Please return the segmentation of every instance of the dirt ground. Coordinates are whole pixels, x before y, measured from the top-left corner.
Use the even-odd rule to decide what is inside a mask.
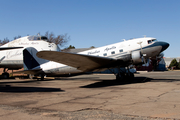
[[[135,74],[135,81],[130,83],[126,82],[116,81],[114,75],[108,74],[102,74],[84,75],[72,77],[56,78],[47,78],[43,81],[39,81],[31,79],[0,79],[0,120],[5,120],[12,119],[20,120],[24,119],[29,120],[31,119],[36,120],[42,119],[43,120],[95,120],[93,119],[102,120],[129,120],[133,119],[137,120],[168,119],[180,119],[180,71],[167,71],[165,72],[144,72],[139,74]]]

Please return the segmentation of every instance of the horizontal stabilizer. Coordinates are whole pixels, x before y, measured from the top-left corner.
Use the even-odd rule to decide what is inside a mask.
[[[41,51],[36,54],[37,56],[37,57],[45,59],[56,62],[63,64],[65,64],[69,66],[71,66],[83,71],[84,72],[90,71],[103,68],[107,68],[115,66],[119,61],[115,59],[105,57],[95,56],[80,54],[70,53],[54,51]]]
[[[0,47],[0,50],[8,50],[13,49],[24,48],[22,47]]]
[[[23,74],[21,73],[26,74],[34,74],[32,75],[38,74],[42,72],[42,69],[34,69],[32,70],[25,70],[14,72],[12,73],[15,74]]]
[[[0,64],[5,58],[5,56],[3,56],[0,60]]]

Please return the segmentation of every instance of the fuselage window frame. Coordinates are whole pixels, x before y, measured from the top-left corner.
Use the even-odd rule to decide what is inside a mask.
[[[123,49],[120,49],[119,52],[123,52]]]
[[[107,53],[104,53],[103,56],[107,56]]]
[[[112,51],[111,54],[115,54],[115,51]]]

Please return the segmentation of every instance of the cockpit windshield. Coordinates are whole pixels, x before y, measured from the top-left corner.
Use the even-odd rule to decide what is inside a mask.
[[[148,40],[148,44],[150,44],[157,41],[156,39],[151,39],[153,40]]]
[[[47,41],[48,41],[47,37],[43,36],[29,36],[28,39],[32,41],[42,40]]]

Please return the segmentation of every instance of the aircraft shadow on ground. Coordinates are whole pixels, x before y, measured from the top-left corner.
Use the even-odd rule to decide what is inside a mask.
[[[68,77],[64,78],[56,78],[56,80],[66,81],[69,80],[90,80],[94,81],[92,80],[96,81],[100,81],[101,79],[98,78],[100,77],[87,77],[77,78],[79,77],[75,78],[71,77]]]
[[[151,81],[149,82],[173,82],[180,81],[180,79],[162,79],[156,78],[158,79],[154,78],[151,78]]]
[[[122,85],[131,84],[142,83],[151,81],[151,78],[143,77],[135,77],[133,81],[123,80],[125,81],[117,80],[102,80],[99,82],[98,82],[84,86],[81,86],[81,88],[95,88],[104,87],[113,86]]]
[[[150,82],[171,82],[180,81],[179,79],[160,79],[145,77],[135,77],[133,81],[129,81],[125,80],[126,81],[116,80],[111,80],[113,79],[107,80],[99,79],[99,77],[94,77],[80,78],[76,78],[69,77],[65,78],[51,79],[46,79],[43,81],[50,81],[57,80],[61,81],[70,80],[87,80],[98,81],[96,82],[88,85],[82,86],[79,87],[82,88],[98,88],[111,86],[115,86],[131,84],[141,83]],[[0,82],[0,92],[16,92],[14,93],[23,92],[21,93],[26,92],[64,92],[64,90],[62,90],[59,88],[52,88],[34,87],[15,87],[10,85],[6,85],[4,84],[13,83],[27,83],[40,82],[44,82],[42,81],[38,81],[34,79],[35,80],[21,81],[16,81]]]
[[[153,82],[171,82],[180,81],[180,80],[174,79],[157,79],[145,77],[135,77],[133,81],[123,80],[125,81],[111,80],[102,80],[98,82],[91,84],[83,86],[80,87],[83,88],[98,88],[102,87],[115,86],[121,85],[134,84],[138,83]]]
[[[2,86],[0,84],[0,92],[16,92],[14,93],[22,92],[26,93],[27,92],[64,92],[64,90],[62,90],[59,88],[52,88],[38,87],[16,87],[18,86],[14,87],[10,85],[6,85]]]
[[[1,84],[14,83],[27,83],[40,82],[36,80],[32,80],[20,81],[11,81],[13,80],[4,82],[0,81],[0,86]]]

